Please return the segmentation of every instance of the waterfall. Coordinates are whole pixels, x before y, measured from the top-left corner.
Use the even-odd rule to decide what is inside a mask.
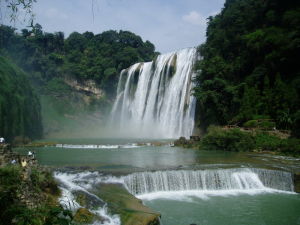
[[[138,63],[121,72],[118,84],[117,95],[112,111],[112,121],[118,130],[128,135],[136,137],[159,138],[176,138],[180,136],[188,137],[192,134],[194,125],[195,101],[195,97],[191,95],[193,71],[193,67],[196,57],[196,48],[190,48],[181,50],[177,52],[160,55],[153,62]]]
[[[233,169],[205,170],[183,170],[146,172],[134,173],[124,177],[124,182],[126,187],[132,194],[137,195],[158,192],[197,190],[209,191],[214,190],[214,191],[235,190],[262,190],[273,189],[285,191],[293,191],[293,182],[291,173],[281,171],[277,171],[262,169],[240,168]]]
[[[93,212],[106,218],[110,222],[106,225],[111,225],[120,224],[118,216],[109,214],[105,203],[95,195],[99,187],[103,184],[112,183],[122,185],[132,194],[141,199],[146,200],[165,198],[183,200],[188,200],[187,196],[197,197],[207,199],[211,196],[223,196],[241,194],[280,193],[293,194],[294,188],[292,174],[284,171],[250,168],[234,168],[232,169],[219,169],[197,170],[172,170],[149,172],[139,172],[121,176],[114,176],[97,172],[87,172],[73,173],[56,172],[55,177],[59,182],[63,192],[63,195],[60,200],[65,205],[71,206],[75,210],[82,207],[76,200],[76,196],[79,194],[86,196],[87,202],[90,208]]]

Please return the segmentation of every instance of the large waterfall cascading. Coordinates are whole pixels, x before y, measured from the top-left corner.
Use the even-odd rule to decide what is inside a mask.
[[[237,168],[235,169],[205,170],[187,170],[144,172],[130,174],[124,178],[124,182],[127,189],[134,195],[165,191],[205,190],[203,191],[211,190],[250,190],[259,189],[261,190],[269,188],[286,191],[293,191],[293,182],[291,173],[279,171],[268,170],[264,169]]]
[[[192,134],[194,125],[195,101],[195,97],[191,95],[193,71],[193,67],[196,57],[196,48],[190,48],[181,50],[177,52],[159,55],[155,61],[135,64],[126,70],[122,70],[119,80],[116,99],[112,111],[112,122],[119,126],[118,129],[129,135],[136,137],[159,138],[176,138],[180,136],[184,136],[188,137]]]

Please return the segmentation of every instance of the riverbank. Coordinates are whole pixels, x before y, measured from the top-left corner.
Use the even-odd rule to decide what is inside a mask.
[[[138,212],[136,206],[132,209],[131,204],[141,199],[144,204],[162,215],[161,220],[163,224],[200,224],[205,220],[212,224],[221,224],[226,218],[223,208],[226,207],[227,221],[231,224],[250,224],[246,221],[253,221],[258,224],[274,219],[273,214],[280,215],[285,215],[285,217],[275,217],[280,224],[296,224],[298,214],[296,210],[286,211],[282,208],[300,208],[299,195],[294,193],[293,174],[300,171],[299,162],[296,158],[245,152],[211,151],[199,151],[167,145],[149,145],[137,146],[133,145],[138,140],[80,139],[60,141],[58,143],[69,143],[68,147],[63,148],[58,146],[33,148],[40,165],[52,167],[55,171],[54,175],[64,189],[65,201],[72,203],[79,203],[78,207],[91,209],[91,213],[104,211],[108,218],[107,224],[124,224],[129,215],[136,212],[136,216],[143,216],[144,212]],[[242,204],[236,210],[234,206],[244,201],[251,202],[252,209]],[[130,148],[110,148],[112,144],[121,145],[125,143]],[[22,154],[26,154],[30,148],[14,149]],[[275,204],[285,202],[285,207],[272,208]],[[262,203],[265,211],[253,210],[261,207]],[[241,221],[239,215],[243,215],[244,221]],[[106,148],[97,148],[101,144]],[[248,215],[249,210],[254,216]],[[72,148],[76,145],[81,148]],[[223,218],[218,221],[214,218]],[[267,224],[279,224],[271,222]],[[120,188],[124,186],[126,190]],[[207,212],[199,215],[203,211]],[[210,212],[214,212],[213,216]]]
[[[192,148],[202,150],[218,150],[223,151],[246,152],[269,153],[279,155],[291,156],[296,157],[300,157],[300,139],[290,137],[289,132],[282,132],[275,130],[269,131],[257,129],[247,129],[235,127],[234,128],[224,127],[211,126],[203,137],[196,137],[198,138],[192,136],[190,140],[188,140],[183,137],[180,138],[174,142],[174,146],[179,146],[187,148]]]
[[[72,199],[64,192],[64,188],[69,185],[53,176],[52,171],[47,167],[39,165],[35,157],[29,156],[24,153],[17,153],[12,150],[9,144],[0,145],[0,225],[2,225],[2,221],[7,221],[11,224],[18,223],[25,220],[27,224],[35,225],[46,224],[91,224],[97,222],[105,224],[110,224],[110,217],[106,217],[94,210],[95,207],[101,209],[107,207],[108,213],[120,217],[122,224],[127,225],[137,224],[136,221],[141,225],[154,225],[159,224],[159,219],[160,215],[144,205],[141,201],[129,193],[125,188],[114,185],[110,185],[108,189],[106,185],[101,186],[96,194],[103,199],[100,203],[95,205],[95,200],[92,194],[88,194],[75,190],[69,193],[76,198]]]
[[[72,215],[70,211],[62,208],[58,200],[61,193],[56,182],[52,176],[51,172],[44,167],[38,166],[36,159],[31,156],[23,155],[13,152],[8,144],[1,144],[0,147],[0,215],[0,224],[29,224],[33,225],[46,224],[69,224],[72,220]]]

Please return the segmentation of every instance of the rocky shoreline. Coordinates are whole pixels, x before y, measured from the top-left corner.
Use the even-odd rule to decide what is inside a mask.
[[[39,165],[35,157],[20,154],[13,152],[10,144],[0,144],[0,169],[15,169],[20,172],[21,179],[18,183],[18,190],[14,197],[14,201],[29,209],[34,210],[41,208],[45,204],[50,204],[56,207],[62,207],[60,202],[61,192],[58,184],[54,179],[51,170],[45,167]],[[97,192],[97,196],[104,200],[101,204],[97,204],[97,207],[105,205],[106,205],[110,213],[119,215],[121,220],[121,224],[128,225],[159,225],[160,214],[143,205],[142,201],[133,196],[122,186],[115,184],[101,184]],[[93,213],[88,209],[95,207],[94,203],[94,199],[90,199],[85,193],[76,191],[72,194],[75,196],[76,201],[80,203],[80,207],[74,212],[69,211],[72,215],[71,221],[75,222],[75,224],[90,224],[99,221],[105,222],[105,218],[103,218],[99,215]],[[36,184],[42,175],[45,179],[41,185],[41,190],[37,191]],[[0,185],[0,192],[4,187]]]

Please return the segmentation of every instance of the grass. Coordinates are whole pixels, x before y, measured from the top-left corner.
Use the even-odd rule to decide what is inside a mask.
[[[58,203],[57,199],[60,193],[60,192],[56,183],[50,172],[45,171],[37,168],[28,168],[25,170],[19,166],[8,166],[0,168],[0,225],[8,224],[29,225],[64,225],[73,224],[71,212],[62,208]]]
[[[200,149],[211,150],[234,151],[238,152],[245,151],[256,151],[260,152],[265,151],[271,151],[275,153],[294,156],[300,156],[300,139],[294,138],[282,138],[275,135],[267,131],[257,130],[251,131],[245,131],[238,128],[229,129],[225,129],[221,127],[211,126],[208,130],[207,134],[203,137],[200,143]]]

